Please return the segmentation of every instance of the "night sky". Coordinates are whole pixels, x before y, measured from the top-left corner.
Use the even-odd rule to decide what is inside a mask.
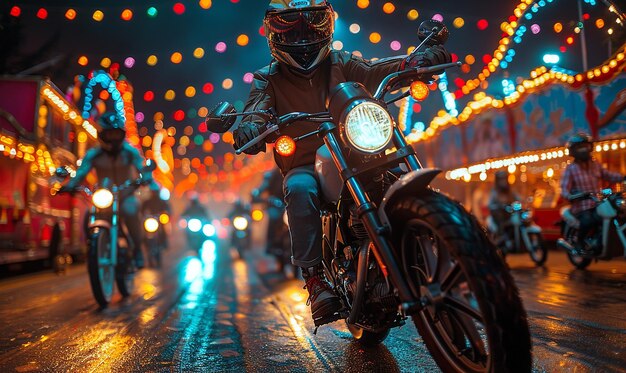
[[[101,69],[100,62],[104,57],[121,64],[121,71],[135,87],[135,110],[144,114],[145,120],[140,125],[152,130],[154,113],[163,112],[165,125],[181,129],[191,124],[195,129],[202,120],[192,116],[202,107],[211,107],[220,101],[227,100],[239,106],[247,97],[249,86],[243,79],[244,75],[265,65],[271,60],[266,40],[259,32],[267,2],[258,0],[214,1],[209,9],[203,9],[197,1],[181,1],[186,10],[180,15],[174,12],[175,1],[129,1],[60,0],[56,1],[7,1],[0,9],[3,28],[1,35],[2,72],[15,73],[57,57],[59,62],[36,73],[49,76],[60,89],[66,89],[77,74],[85,74],[94,69]],[[492,55],[502,35],[500,24],[511,16],[518,2],[497,0],[473,1],[394,1],[395,10],[389,15],[383,11],[384,1],[372,1],[366,9],[359,8],[356,1],[335,1],[333,5],[339,17],[336,23],[335,40],[342,41],[344,50],[360,52],[367,58],[404,54],[409,46],[416,44],[416,31],[420,22],[437,14],[442,15],[451,32],[447,47],[463,61],[468,54],[474,55],[476,61],[467,74],[458,69],[448,73],[452,91],[458,90],[453,81],[475,78],[485,65],[482,60],[485,54]],[[578,21],[576,1],[554,0],[545,2],[531,20],[522,20],[528,28],[521,43],[514,47],[516,54],[506,70],[499,70],[490,77],[487,93],[502,96],[502,79],[506,73],[514,82],[516,77],[527,77],[532,69],[543,64],[542,57],[547,51],[561,56],[559,66],[578,72],[582,70],[579,35],[573,31]],[[608,57],[608,27],[613,27],[613,49],[617,48],[624,39],[623,27],[615,23],[615,15],[601,2],[594,6],[584,2],[582,11],[590,15],[584,24],[587,35],[590,68],[601,63]],[[439,94],[430,97],[412,118],[427,123],[444,104]],[[246,34],[250,40],[246,46],[237,46],[237,37]],[[120,16],[125,8],[133,11],[132,20],[124,21]],[[173,52],[182,53],[182,62],[175,64],[169,60]],[[461,108],[479,89],[459,99],[457,105]],[[382,37],[378,44],[370,42],[369,35],[377,31]],[[177,122],[172,115],[178,110],[185,111],[185,119]],[[412,8],[418,11],[419,17],[412,22],[406,15]],[[159,61],[154,67],[145,62],[149,55],[156,55]],[[105,14],[101,22],[95,22],[92,16],[97,9]],[[71,21],[64,16],[69,8],[76,10],[76,18]],[[167,90],[173,90],[176,95],[172,102],[163,98]],[[194,58],[193,51],[199,47],[205,50],[203,58]],[[460,29],[453,26],[453,20],[460,16],[465,23]],[[146,12],[151,5],[157,9],[157,16],[151,19]],[[21,12],[17,18],[8,14],[13,6],[18,6]],[[136,60],[131,69],[122,65],[129,56]],[[185,91],[188,86],[195,87],[196,95],[187,98]],[[206,95],[201,88],[210,82],[215,89]],[[148,103],[143,98],[146,91],[154,92],[154,99]],[[223,89],[222,84],[225,79],[233,80],[232,89]],[[226,52],[215,52],[218,42],[226,43]],[[40,7],[48,12],[44,20],[36,17]],[[348,27],[356,22],[361,30],[354,35]],[[564,28],[559,34],[554,31],[555,22],[561,22]],[[392,40],[400,42],[401,47],[397,52],[391,49]],[[89,62],[84,66],[77,64],[80,56],[86,56]],[[481,20],[487,21],[487,29],[479,30],[477,23]],[[602,18],[606,24],[601,30],[596,25],[597,18]],[[533,24],[539,26],[540,32],[534,35],[530,29]],[[566,43],[567,36],[573,36],[573,46]],[[558,51],[561,46],[566,46],[566,53]]]

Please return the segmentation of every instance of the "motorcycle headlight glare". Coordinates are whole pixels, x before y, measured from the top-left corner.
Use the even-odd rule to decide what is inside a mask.
[[[388,111],[375,102],[365,101],[359,103],[350,110],[346,116],[343,124],[345,136],[349,143],[358,150],[367,153],[376,153],[386,148],[392,138],[393,132],[393,121]]]
[[[198,219],[193,218],[195,219],[189,219],[187,226],[190,231],[194,233],[195,233],[199,232],[202,228],[202,222]]]
[[[97,190],[92,196],[92,201],[95,206],[100,209],[104,209],[110,207],[113,202],[113,194],[108,190],[103,188]]]
[[[238,216],[233,219],[233,225],[235,228],[236,229],[241,231],[245,230],[248,226],[248,221],[245,217],[239,216]]]
[[[152,233],[156,232],[158,230],[159,226],[159,222],[154,218],[150,217],[150,218],[145,219],[144,223],[144,227],[147,232]]]
[[[204,225],[202,229],[203,232],[206,237],[211,237],[215,236],[216,230],[214,226],[212,224],[208,223]]]
[[[622,198],[618,198],[615,203],[617,208],[622,212],[625,212],[626,214],[626,200]]]
[[[532,212],[530,211],[525,211],[521,214],[521,218],[524,220],[530,220],[532,217]]]
[[[522,205],[521,202],[517,201],[515,203],[514,201],[512,205],[513,211],[520,211],[522,209]]]

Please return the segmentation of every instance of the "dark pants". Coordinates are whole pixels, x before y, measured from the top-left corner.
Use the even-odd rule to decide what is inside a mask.
[[[322,258],[321,251],[321,242],[322,230],[320,218],[320,200],[321,190],[313,166],[301,167],[290,170],[285,177],[283,185],[285,194],[286,209],[288,216],[292,247],[292,263],[296,266],[304,268],[312,267],[320,263]]]
[[[128,239],[132,241],[132,245],[135,251],[134,255],[142,250],[141,247],[143,232],[143,228],[139,214],[139,202],[135,196],[130,196],[123,199],[120,204],[120,216],[126,227],[128,229],[129,235]]]
[[[580,223],[580,226],[578,234],[578,241],[579,245],[583,245],[584,241],[588,236],[591,231],[602,224],[602,220],[596,212],[595,208],[580,212],[576,216]]]

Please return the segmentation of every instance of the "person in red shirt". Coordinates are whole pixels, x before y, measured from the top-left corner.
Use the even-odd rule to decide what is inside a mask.
[[[593,149],[593,141],[591,136],[585,133],[579,133],[572,136],[567,143],[569,154],[575,161],[568,165],[561,179],[561,194],[563,198],[568,199],[571,203],[571,213],[579,219],[580,225],[576,249],[581,255],[586,256],[594,255],[592,248],[585,244],[585,240],[593,227],[601,223],[601,219],[595,211],[596,204],[594,200],[582,196],[592,193],[599,193],[602,187],[601,180],[616,183],[626,179],[625,177],[618,173],[609,171],[591,157],[591,153]]]

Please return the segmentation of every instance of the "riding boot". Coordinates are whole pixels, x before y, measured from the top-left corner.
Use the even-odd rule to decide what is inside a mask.
[[[308,290],[309,294],[307,305],[310,305],[313,319],[316,327],[328,323],[338,320],[340,317],[338,312],[341,308],[339,297],[335,295],[326,279],[324,275],[323,268],[321,264],[314,267],[306,268],[302,268],[302,275],[306,282],[304,288]]]

